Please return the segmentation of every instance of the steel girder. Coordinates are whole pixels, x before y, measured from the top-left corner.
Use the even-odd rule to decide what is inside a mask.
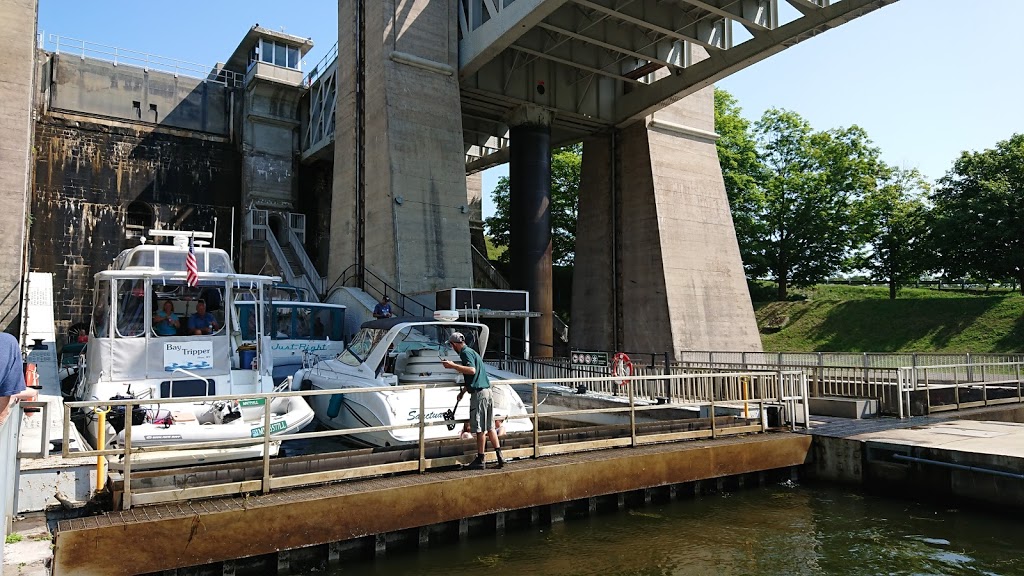
[[[898,0],[783,0],[800,15],[780,26],[778,0],[459,0],[459,72],[466,141],[467,171],[476,171],[508,160],[501,150],[508,142],[507,114],[522,104],[534,104],[553,111],[552,142],[558,144],[573,142],[588,134],[616,126],[624,126],[737,71],[812,36]],[[742,42],[733,43],[734,26],[741,26],[749,36]]]

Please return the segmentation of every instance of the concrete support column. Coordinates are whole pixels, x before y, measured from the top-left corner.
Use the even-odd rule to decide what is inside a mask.
[[[485,256],[487,255],[482,208],[482,198],[483,194],[482,185],[482,172],[477,172],[466,176],[467,188],[467,201],[469,209],[469,222],[471,242],[472,246]]]
[[[549,112],[536,106],[523,106],[514,111],[509,121],[511,138],[509,170],[510,186],[510,258],[512,273],[510,281],[515,288],[528,290],[531,311],[541,312],[541,316],[530,320],[531,352],[532,356],[549,357],[553,355],[553,315],[550,205],[551,195],[551,117]]]
[[[0,330],[20,335],[19,320],[20,316],[29,198],[33,136],[32,124],[37,0],[12,0],[0,4],[0,17],[4,23],[0,36],[4,49],[0,56],[0,98],[5,104],[5,112],[0,118],[0,203],[5,207],[0,216],[0,230],[4,231],[4,248],[0,252]]]
[[[571,339],[573,348],[612,349],[657,353],[669,352],[676,357],[684,350],[761,350],[761,346],[717,155],[712,87],[685,98],[640,121],[612,133],[585,138],[577,236]]]
[[[417,0],[339,0],[339,59],[329,264],[331,282],[352,264],[360,264],[407,295],[421,294],[444,288],[471,286],[472,278],[468,206],[457,69],[458,13],[455,1]]]

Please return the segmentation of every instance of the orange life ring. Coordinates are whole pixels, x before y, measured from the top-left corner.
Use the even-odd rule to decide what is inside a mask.
[[[633,376],[634,372],[633,366],[628,355],[622,352],[617,352],[613,357],[610,367],[611,375],[615,377],[626,377]],[[618,387],[622,387],[627,385],[629,381],[628,379],[617,380]]]

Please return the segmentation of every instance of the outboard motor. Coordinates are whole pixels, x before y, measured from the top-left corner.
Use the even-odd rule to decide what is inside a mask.
[[[121,405],[112,407],[107,417],[107,421],[117,434],[121,433],[125,426],[125,419],[126,406]],[[140,425],[145,423],[146,419],[146,409],[140,406],[133,406],[131,414],[131,425]],[[118,394],[110,398],[110,400],[124,400],[135,399],[135,396],[129,392],[125,395]]]

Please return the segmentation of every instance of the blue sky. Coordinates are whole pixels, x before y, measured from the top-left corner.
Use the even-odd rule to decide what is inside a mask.
[[[1024,80],[1017,61],[1024,52],[1024,36],[1017,28],[1022,0],[903,0],[798,45],[734,75],[719,84],[736,96],[745,116],[755,119],[771,107],[791,109],[805,117],[817,130],[860,124],[880,148],[887,163],[920,169],[930,180],[944,175],[961,151],[986,149],[1017,132],[1024,132]],[[338,0],[305,0],[298,2],[255,0],[186,0],[157,4],[120,0],[40,0],[39,31],[206,64],[226,59],[253,23],[313,39],[316,45],[305,61],[308,71],[336,41]],[[499,176],[508,174],[505,166],[484,173],[485,214],[492,212],[489,195]]]

